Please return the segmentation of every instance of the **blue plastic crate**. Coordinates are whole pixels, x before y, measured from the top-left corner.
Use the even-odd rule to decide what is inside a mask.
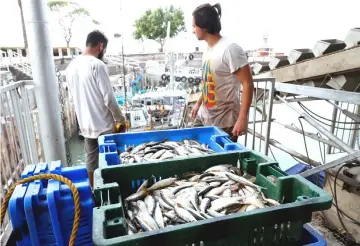
[[[172,130],[151,131],[130,133],[115,134],[111,134],[100,136],[98,140],[100,153],[99,160],[99,166],[103,166],[116,165],[120,164],[120,160],[118,156],[118,151],[125,151],[125,147],[142,144],[142,143],[152,141],[160,141],[166,138],[170,141],[181,141],[185,139],[194,140],[208,145],[210,149],[218,153],[223,152],[236,151],[244,149],[240,144],[234,143],[229,139],[229,135],[217,127],[199,127],[195,128],[191,128]]]
[[[28,230],[28,226],[26,220],[24,208],[23,203],[24,205],[24,198],[28,187],[27,183],[26,185],[17,185],[13,193],[9,202],[8,210],[13,229],[13,234],[15,235],[16,241],[16,245],[19,246],[24,246],[31,245],[30,236]]]
[[[38,180],[31,183],[17,186],[9,202],[9,211],[15,234],[18,246],[27,245],[58,245],[68,245],[73,223],[74,213],[74,204],[71,191],[67,185],[55,180]],[[88,179],[86,167],[77,167],[61,168],[61,161],[53,162],[49,166],[45,163],[27,166],[22,175],[23,178],[42,173],[49,173],[61,175],[71,180],[78,189],[80,197],[81,215],[79,228],[76,241],[76,245],[92,245],[92,210],[94,206],[91,190]]]
[[[50,217],[48,204],[47,199],[47,188],[44,187],[40,181],[35,181],[30,183],[27,190],[24,200],[24,207],[30,235],[31,239],[31,246],[39,246],[56,245],[56,240],[55,236],[53,232],[52,223]]]
[[[301,245],[304,246],[327,246],[327,242],[324,237],[323,237],[310,226],[311,225],[306,224],[305,223],[300,246]]]
[[[299,163],[290,168],[285,171],[288,175],[293,175],[301,173],[312,168],[311,166],[301,163]],[[306,179],[322,188],[324,187],[325,183],[325,172],[323,171],[318,174],[315,174],[308,177]]]
[[[9,202],[8,208],[11,222],[13,227],[14,233],[15,231],[18,246],[27,245],[31,245],[28,223],[27,224],[26,216],[24,208],[24,200],[30,183],[27,183],[22,185],[18,185],[15,189],[13,194]],[[21,176],[22,179],[25,178],[43,173],[49,173],[48,167],[46,163],[40,163],[36,165],[27,165],[24,170]],[[47,186],[47,180],[41,181],[44,186]]]
[[[67,185],[55,180],[49,180],[47,192],[48,203],[50,216],[53,222],[57,221],[57,223],[53,223],[52,227],[56,238],[57,246],[67,246],[69,241],[73,224],[74,214],[74,203],[72,194],[70,189]],[[78,190],[80,198],[80,205],[81,209],[79,230],[78,231],[75,243],[77,245],[93,245],[92,240],[92,212],[94,205],[92,197],[92,192],[90,187],[86,168],[81,166],[66,168],[61,169],[61,175],[69,179],[74,183]],[[58,171],[55,167],[51,166],[50,171],[52,173]]]

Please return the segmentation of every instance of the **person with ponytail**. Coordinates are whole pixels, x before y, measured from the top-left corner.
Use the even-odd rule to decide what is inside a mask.
[[[242,48],[237,44],[229,39],[221,36],[221,8],[220,4],[211,5],[209,4],[203,4],[196,8],[193,13],[193,32],[199,40],[205,40],[208,46],[207,51],[203,53],[202,70],[202,80],[201,85],[202,89],[202,93],[192,111],[192,117],[200,120],[202,124],[207,126],[212,125],[217,126],[230,134],[233,141],[237,141],[237,137],[246,133],[247,127],[249,109],[251,105],[254,86],[251,72],[246,55]],[[240,103],[240,82],[243,89]]]

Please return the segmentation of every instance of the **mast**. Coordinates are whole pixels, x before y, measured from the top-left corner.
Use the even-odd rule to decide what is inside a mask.
[[[58,86],[53,55],[52,46],[50,39],[50,26],[46,14],[46,5],[45,1],[39,0],[23,1],[24,9],[24,15],[27,29],[29,50],[31,62],[36,100],[39,114],[40,134],[42,145],[44,152],[44,157],[46,162],[50,162],[56,160],[61,160],[64,166],[71,165],[66,162],[65,142],[61,117]]]
[[[125,124],[127,123],[127,119],[126,115],[127,109],[127,92],[125,76],[126,73],[125,68],[124,48],[124,38],[123,40],[124,34],[124,28],[122,28],[121,31],[121,43],[122,55],[123,75],[124,93],[124,99],[125,113],[124,118],[125,116]],[[120,17],[122,20],[122,0],[120,2]],[[123,20],[120,22],[122,22]]]

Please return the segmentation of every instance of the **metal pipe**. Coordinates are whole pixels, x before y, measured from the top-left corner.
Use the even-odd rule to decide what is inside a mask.
[[[356,141],[357,135],[357,130],[354,130],[351,136],[350,142],[350,146],[353,148],[355,148]],[[355,110],[357,115],[360,115],[360,105],[355,105]],[[355,129],[359,128],[360,122],[360,121],[359,121],[354,124],[354,129]]]
[[[46,3],[42,0],[34,0],[32,1],[24,1],[24,12],[28,33],[29,50],[34,79],[36,100],[39,114],[41,134],[40,134],[46,162],[50,162],[56,160],[61,160],[64,166],[68,165],[66,161],[65,143],[61,118],[58,86],[56,77],[52,46],[50,39],[50,25],[46,16]]]
[[[269,101],[267,113],[266,129],[265,146],[265,152],[264,150],[265,155],[268,155],[269,143],[271,128],[272,117],[272,113],[274,94],[274,88],[275,82],[276,81],[272,80],[270,85],[269,94]]]
[[[174,71],[175,73],[174,69],[175,71],[174,64],[174,53],[172,51],[168,54],[170,54],[170,89],[173,90],[174,90]]]
[[[334,105],[333,103],[334,106],[332,115],[332,119],[330,131],[333,135],[335,132],[336,119],[338,114],[339,108],[338,110],[338,106],[339,102],[337,101],[336,100]],[[327,154],[331,154],[332,147],[333,146],[329,145],[327,147]],[[326,100],[329,102],[331,101]]]
[[[305,156],[283,145],[277,141],[273,139],[269,138],[269,144],[270,144],[279,149],[303,161],[305,161],[304,162],[316,167],[321,165],[322,164]],[[255,136],[261,140],[265,141],[265,137],[256,132],[255,133],[252,129],[248,128],[248,132],[252,134],[254,137],[255,139]]]
[[[350,154],[355,152],[356,151],[346,144],[336,136],[330,132],[318,123],[313,119],[306,113],[301,112],[290,105],[287,101],[282,98],[278,96],[278,98],[284,102],[287,105],[302,116],[307,122],[315,128],[321,133],[327,137],[328,137],[328,139],[336,143],[341,149]]]
[[[274,121],[274,123],[276,123],[288,129],[298,133],[301,134],[303,134],[308,137],[321,142],[330,146],[337,148],[340,148],[335,144],[337,143],[328,140],[319,136],[316,134],[309,132],[305,132],[307,131],[301,132],[303,131],[293,126],[285,124],[279,123],[281,122]]]
[[[320,132],[327,137],[328,137],[328,139],[334,142],[344,151],[350,154],[355,152],[356,151],[346,144],[340,139],[338,137],[331,133],[326,129],[315,121],[315,120],[310,117],[305,113],[302,113],[301,115],[304,119],[305,120]]]

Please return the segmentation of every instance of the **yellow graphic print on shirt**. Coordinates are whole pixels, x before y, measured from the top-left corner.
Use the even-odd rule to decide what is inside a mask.
[[[202,67],[202,89],[203,99],[205,107],[210,108],[211,108],[215,105],[216,101],[216,97],[215,92],[216,84],[213,76],[211,72],[211,64],[210,60],[206,60],[208,61],[205,61]]]

